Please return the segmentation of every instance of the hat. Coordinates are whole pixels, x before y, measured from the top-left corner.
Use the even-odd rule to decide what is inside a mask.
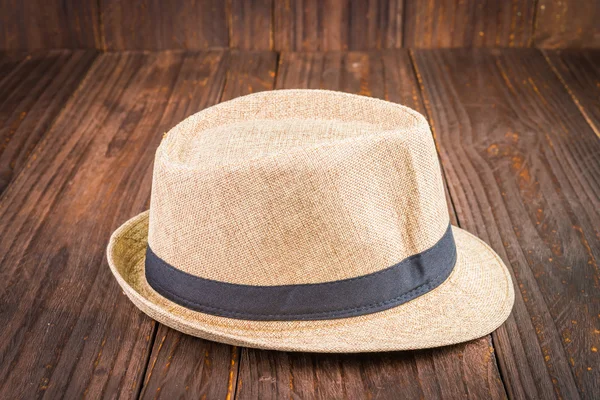
[[[509,272],[499,257],[481,240],[450,223],[442,176],[433,137],[424,116],[404,106],[366,97],[322,90],[279,90],[249,95],[216,105],[189,117],[168,132],[156,152],[150,208],[126,222],[113,233],[107,251],[109,266],[125,293],[139,309],[161,323],[187,334],[228,344],[291,351],[336,352],[368,352],[426,348],[452,344],[484,336],[503,324],[511,310],[515,296]]]

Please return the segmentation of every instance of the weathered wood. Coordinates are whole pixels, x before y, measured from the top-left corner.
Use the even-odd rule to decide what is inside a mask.
[[[331,0],[327,1],[309,0],[275,0],[273,13],[274,17],[274,48],[278,51],[320,51],[343,50],[361,50],[385,48],[402,48],[402,1],[396,0],[371,0],[367,1],[345,0]]]
[[[16,175],[24,167],[31,152],[47,131],[50,125],[79,84],[96,56],[96,51],[70,51],[65,50],[40,53],[18,57],[0,56],[0,195]]]
[[[0,51],[0,86],[5,85],[10,78],[10,74],[14,72],[17,68],[29,55],[26,51]],[[4,86],[1,90],[5,93],[7,89]],[[13,84],[17,82],[13,82]]]
[[[194,338],[181,334],[159,324],[157,335],[153,342],[141,394],[142,398],[153,398],[163,394],[168,398],[175,392],[179,394],[184,393],[194,398],[199,398],[203,395],[207,398],[224,398],[228,388],[228,377],[230,369],[231,347]],[[222,52],[212,52],[208,53],[192,53],[185,56],[170,101],[162,119],[170,121],[164,131],[194,113],[217,102],[221,95],[226,77],[227,58]],[[200,381],[202,385],[193,385]]]
[[[404,47],[411,48],[473,47],[529,47],[531,43],[534,19],[534,0],[514,0],[506,1],[486,0],[482,1],[440,0],[421,1],[417,0],[407,0],[405,4],[404,18],[405,30]]]
[[[109,50],[157,50],[174,49],[201,50],[213,47],[228,47],[228,24],[226,12],[225,1],[217,0],[203,0],[199,1],[179,0],[164,1],[158,0],[134,1],[100,0],[100,16],[104,38],[103,48]]]
[[[142,398],[154,398],[159,397],[167,399],[177,398],[185,393],[186,398],[232,398],[235,392],[240,348],[203,340],[177,332],[165,326],[160,325],[151,356],[142,394]],[[219,93],[221,102],[246,94],[272,89],[277,65],[277,57],[275,53],[267,52],[231,52],[220,67],[221,74],[227,79],[204,79],[206,85],[222,89],[222,97],[220,90],[213,89],[214,93]],[[203,102],[193,108],[189,108],[185,114],[179,115],[181,119],[213,103],[218,102],[219,97],[212,96],[210,103]],[[207,87],[199,87],[189,95],[192,99],[201,98]],[[187,70],[191,73],[198,64],[198,60],[190,60]]]
[[[273,22],[272,14],[273,0],[227,0],[228,8],[227,12],[229,24],[229,47],[234,49],[247,50],[273,50]]]
[[[234,98],[252,93],[273,89],[277,69],[278,57],[276,53],[270,52],[246,52],[230,51],[227,73],[227,81],[220,101],[226,101]]]
[[[0,347],[0,398],[32,398],[44,395],[50,398],[107,397],[132,398],[137,396],[148,358],[155,322],[140,312],[124,295],[109,270],[105,256],[106,245],[111,232],[127,219],[148,207],[154,151],[164,132],[178,121],[190,103],[189,96],[195,87],[217,78],[220,53],[209,53],[193,65],[194,77],[205,75],[203,79],[187,79],[181,75],[183,54],[170,52],[158,54],[103,54],[97,58],[75,95],[70,99],[30,158],[27,168],[11,184],[0,204],[0,305],[0,331],[4,345]],[[211,97],[208,89],[202,96]]]
[[[100,44],[101,36],[98,15],[97,1],[65,0],[0,0],[0,49],[7,50],[26,50],[68,48],[72,49],[81,48],[95,48]]]
[[[451,347],[421,351],[346,355],[277,352],[243,348],[240,360],[236,399],[270,398],[350,398],[454,398],[468,396],[475,398],[505,398],[490,339],[486,338]],[[394,51],[363,53],[314,53],[310,54],[282,53],[277,79],[277,88],[317,88],[341,90],[401,102],[423,112],[419,90],[407,51]]]
[[[38,0],[0,0],[0,49],[11,50],[19,49],[94,48],[105,50],[152,50],[179,49],[198,50],[219,47],[248,50],[307,51],[362,50],[408,47],[413,48],[462,47],[529,47],[533,45],[546,48],[587,47],[600,47],[600,3],[596,1],[565,0],[561,1],[543,0],[478,1],[446,0],[324,0],[176,0],[167,2],[158,0],[135,1],[93,0],[42,1]]]
[[[423,85],[427,109],[433,123],[436,138],[460,225],[487,241],[511,268],[517,290],[515,306],[510,318],[493,336],[503,378],[511,398],[593,398],[600,392],[597,348],[600,340],[598,321],[600,310],[598,259],[600,255],[600,214],[600,142],[540,52],[524,49],[497,51],[415,51],[416,67]]]
[[[565,87],[584,116],[599,138],[600,136],[600,50],[563,50],[557,51],[545,50],[544,53],[548,61],[565,86]]]
[[[559,1],[551,0],[538,0],[535,24],[534,43],[536,47],[547,48],[563,48],[600,47],[600,2],[596,1],[564,0]]]
[[[141,395],[141,399],[149,399],[162,398],[166,399],[179,398],[183,395],[188,398],[224,399],[235,390],[239,352],[238,348],[189,336],[173,330],[160,324],[154,343]]]
[[[385,93],[384,100],[390,101],[410,107],[427,117],[420,90],[413,68],[408,67],[413,64],[409,57],[409,53],[406,51],[387,50],[382,53],[382,58],[385,76]],[[458,226],[458,223],[448,188],[445,176],[443,176],[444,180],[444,186],[451,224]]]
[[[282,54],[278,70],[276,54],[237,52],[100,54],[59,51],[42,55],[0,54],[0,140],[10,139],[0,150],[0,167],[15,163],[0,201],[0,333],[5,340],[0,348],[0,398],[137,397],[145,380],[144,397],[269,398],[437,398],[444,397],[501,398],[505,395],[496,364],[497,356],[510,398],[592,398],[600,391],[598,361],[600,304],[597,261],[600,254],[600,178],[598,127],[598,52],[546,51],[544,56],[535,50],[416,51],[413,56],[424,95],[423,100],[408,55],[403,49],[379,52]],[[271,89],[276,78],[278,88],[308,87],[342,90],[407,104],[430,117],[458,219],[452,220],[488,241],[512,269],[519,292],[513,317],[493,335],[495,352],[489,337],[459,345],[423,351],[352,355],[289,353],[236,348],[187,336],[155,323],[134,307],[120,291],[106,264],[104,253],[109,234],[126,219],[148,207],[152,159],[162,133],[187,116],[215,102],[255,91]]]
[[[441,349],[384,353],[338,354],[291,353],[243,349],[238,380],[237,399],[278,399],[282,398],[307,399],[357,399],[370,398],[393,399],[399,398],[418,399],[460,398],[464,397],[493,399],[506,398],[494,360],[494,353],[488,338]]]

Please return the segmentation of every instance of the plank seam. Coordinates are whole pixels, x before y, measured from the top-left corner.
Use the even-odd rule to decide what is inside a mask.
[[[228,390],[226,400],[234,400],[237,398],[238,390],[238,382],[240,374],[240,367],[242,359],[242,348],[238,346],[232,346],[232,357],[231,362],[233,363],[237,358],[237,365],[235,369],[235,380],[232,376],[229,380],[228,385]],[[229,385],[231,385],[231,389],[229,389]]]
[[[436,144],[436,150],[437,148],[437,141],[435,133],[434,126],[431,122],[433,121],[433,115],[426,101],[426,93],[422,76],[419,71],[415,58],[413,49],[408,50],[411,62],[411,66],[419,87],[423,101],[423,105],[426,110],[427,118],[430,122],[433,137]],[[505,376],[505,372],[501,367],[496,356],[498,352],[494,338],[495,331],[488,335],[490,339],[491,345],[494,350],[493,363],[498,371],[499,376],[506,396],[510,393]],[[440,166],[450,201],[452,210],[455,217],[457,225],[460,227],[461,223],[454,200],[443,164],[440,159]],[[438,152],[438,159],[440,156]]]
[[[535,45],[535,36],[537,25],[538,12],[539,0],[534,0],[533,3],[533,13],[531,27],[531,34],[528,42],[528,47],[534,47]]]
[[[231,49],[233,32],[233,26],[232,5],[232,0],[226,0],[225,3],[225,13],[227,28],[227,34],[228,32],[227,38],[228,42],[227,45],[227,49]]]
[[[547,50],[540,49],[546,61],[565,89],[580,112],[586,121],[598,138],[600,138],[600,131],[589,116],[585,109],[581,104],[578,98],[568,84],[556,67],[550,59],[547,54]]]
[[[270,19],[269,40],[269,51],[271,51],[275,50],[275,45],[274,41],[275,33],[275,1],[271,0],[270,15]]]
[[[406,17],[407,19],[406,12],[406,8],[407,0],[402,0],[402,8],[401,13],[402,11],[402,17],[401,22],[402,20],[402,24],[401,31],[402,29],[400,48],[405,48],[406,42]],[[411,65],[412,63],[412,57],[411,59]]]
[[[508,381],[505,376],[508,374],[504,369],[499,361],[499,353],[497,349],[497,340],[496,336],[498,331],[495,331],[490,334],[491,345],[494,351],[493,355],[494,363],[499,372],[499,376],[505,391],[506,396],[510,398],[510,396],[514,391],[509,389],[513,388],[509,386]]]
[[[136,390],[136,394],[135,398],[140,399],[143,394],[147,381],[146,376],[150,362],[151,356],[158,330],[159,323],[153,320],[152,323],[153,324],[151,336],[147,348],[147,353],[146,360],[143,367],[140,375],[141,379],[139,380],[138,387]]]
[[[153,320],[153,327],[150,340],[147,349],[148,349],[146,359],[143,370],[141,371],[139,383],[139,387],[137,391],[136,399],[140,399],[143,393],[146,386],[146,375],[151,358],[154,345],[158,330],[160,324]],[[181,74],[185,60],[185,53],[181,58],[181,59],[176,76],[170,86],[170,90],[168,95],[168,99],[162,111],[161,117],[159,121],[162,122],[166,112],[171,102],[174,90],[178,80]]]
[[[102,8],[102,0],[97,0],[98,16],[98,25],[100,45],[100,49],[102,52],[106,52],[107,50],[105,32],[104,22]]]

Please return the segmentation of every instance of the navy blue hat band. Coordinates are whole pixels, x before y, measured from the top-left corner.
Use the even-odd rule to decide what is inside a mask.
[[[439,286],[452,273],[456,260],[456,248],[450,224],[445,233],[437,243],[423,252],[413,255],[390,267],[370,274],[342,280],[321,283],[268,286],[257,286],[222,282],[194,276],[178,269],[158,257],[148,245],[146,253],[145,270],[147,281],[153,289],[164,297],[186,308],[209,314],[231,318],[249,320],[321,320],[351,317],[378,312],[398,306],[424,294]]]

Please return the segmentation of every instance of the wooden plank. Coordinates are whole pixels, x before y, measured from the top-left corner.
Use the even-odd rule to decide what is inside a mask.
[[[221,101],[226,101],[241,96],[257,92],[273,89],[277,68],[278,58],[276,53],[272,52],[246,52],[230,51],[230,56],[227,73],[227,80]]]
[[[343,50],[361,50],[385,48],[398,48],[402,47],[403,2],[399,0],[370,0],[366,1],[346,0],[330,0],[326,1],[310,0],[275,0],[273,13],[274,17],[274,46],[276,51],[320,51]]]
[[[0,50],[24,50],[70,48],[94,48],[100,44],[100,32],[97,1],[64,0],[29,0],[25,1],[15,0],[0,0]]]
[[[109,270],[105,256],[105,250],[110,233],[127,219],[148,207],[154,152],[164,132],[186,115],[191,95],[196,88],[219,78],[220,52],[210,52],[196,61],[192,76],[182,76],[183,54],[170,52],[161,54],[107,53],[97,58],[78,91],[67,103],[43,141],[36,149],[27,168],[13,182],[0,203],[0,305],[0,331],[5,345],[0,347],[0,398],[29,398],[47,396],[51,398],[109,397],[130,398],[137,397],[150,349],[155,322],[140,312],[124,295]],[[214,90],[206,90],[196,104],[218,98]]]
[[[161,324],[152,351],[141,398],[161,398],[170,399],[178,397],[183,393],[190,398],[232,398],[236,386],[239,355],[239,348],[192,337],[173,330]],[[222,74],[227,76],[225,85],[221,98],[221,102],[249,93],[272,89],[277,61],[277,54],[269,52],[232,52],[220,68]],[[189,109],[190,113],[180,117],[182,118],[209,105],[203,102],[201,106]],[[208,84],[222,87],[223,81],[210,80]],[[199,87],[197,93],[190,94],[192,98],[199,97],[204,89]],[[198,62],[190,62],[188,69],[192,72]],[[212,102],[217,102],[218,98],[213,98]]]
[[[506,398],[495,364],[490,342],[486,339],[455,346],[431,350],[384,353],[343,354],[291,353],[243,349],[239,373],[237,399],[272,399],[287,398],[352,399],[373,398],[390,399],[401,398],[414,399],[421,398],[430,399],[467,397],[493,399]]]
[[[547,0],[538,0],[537,7],[534,40],[536,47],[547,48],[563,48],[600,47],[600,26],[598,22],[600,18],[600,2],[596,1],[563,0],[559,1]]]
[[[47,131],[51,124],[83,78],[96,56],[95,51],[75,51],[61,50],[16,57],[5,55],[0,58],[0,195],[4,191],[14,177],[24,167],[31,152]]]
[[[233,367],[230,363],[232,348],[228,346],[187,336],[159,324],[155,339],[150,343],[151,351],[141,393],[142,398],[154,398],[163,395],[169,398],[174,390],[179,396],[183,393],[194,398],[223,398],[228,389],[229,374]],[[170,120],[169,128],[190,115],[218,102],[226,80],[227,56],[221,53],[212,52],[210,53],[192,53],[185,56],[172,97],[173,102],[164,115]],[[203,385],[194,385],[199,379]]]
[[[531,43],[534,17],[534,0],[515,0],[505,1],[485,0],[481,1],[443,0],[406,0],[405,7],[405,31],[404,47],[411,48],[473,47],[529,47]]]
[[[18,67],[29,55],[27,52],[21,51],[0,51],[0,86],[5,84],[5,83],[9,78],[11,73],[13,73]],[[4,92],[7,90],[3,87],[2,90]]]
[[[229,31],[229,47],[234,49],[247,50],[273,50],[273,21],[272,14],[273,0],[227,0],[228,7],[227,11]]]
[[[154,343],[140,398],[146,399],[163,398],[167,399],[178,398],[185,394],[185,398],[225,399],[235,388],[239,352],[238,348],[189,336],[160,324]]]
[[[544,53],[551,66],[562,82],[576,104],[596,134],[600,137],[600,50],[562,50],[554,51],[545,49]]]
[[[100,0],[100,17],[102,22],[104,39],[104,49],[111,50],[157,50],[174,49],[201,50],[213,47],[228,47],[228,34],[225,2],[220,0],[208,0],[192,1],[186,0],[164,1],[158,0],[134,1]]]
[[[300,398],[398,398],[453,398],[469,396],[476,398],[500,398],[505,397],[490,339],[487,337],[460,345],[421,351],[361,354],[319,354],[266,351],[243,348],[241,353],[236,399]],[[407,51],[395,50],[382,53],[284,53],[281,57],[277,80],[277,88],[317,88],[341,90],[401,102],[423,112],[419,90]]]
[[[415,51],[416,67],[423,85],[428,113],[432,119],[436,138],[460,225],[488,242],[511,268],[517,291],[514,311],[509,319],[493,336],[503,378],[511,398],[592,398],[600,392],[598,360],[600,307],[598,259],[600,255],[600,184],[600,142],[539,51],[522,49],[509,51]]]

